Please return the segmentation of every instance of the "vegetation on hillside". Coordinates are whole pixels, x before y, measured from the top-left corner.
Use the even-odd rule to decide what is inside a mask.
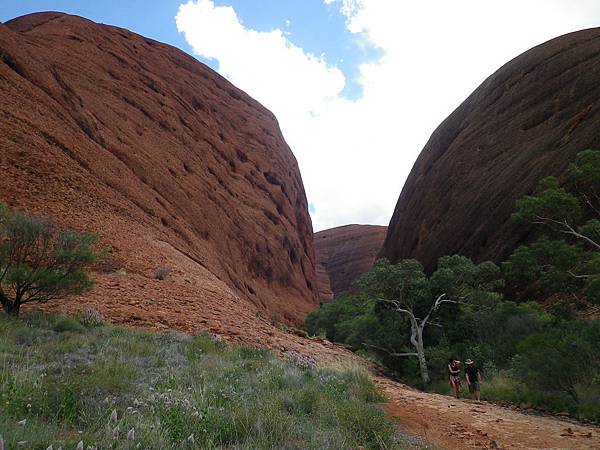
[[[363,371],[339,371],[312,368],[301,358],[291,356],[286,360],[279,359],[268,351],[228,345],[208,335],[191,336],[175,333],[159,334],[105,326],[97,314],[89,311],[77,318],[70,318],[40,314],[26,315],[20,320],[0,314],[0,437],[7,448],[45,449],[50,446],[74,449],[81,441],[85,448],[151,449],[222,448],[251,449],[301,449],[414,448],[419,444],[397,432],[377,403],[384,399]]]
[[[587,150],[578,154],[575,162],[569,168],[561,184],[556,177],[547,177],[541,180],[534,195],[524,197],[517,202],[517,211],[513,217],[517,222],[526,222],[537,225],[543,234],[541,239],[530,245],[519,247],[504,265],[504,269],[508,283],[517,290],[529,293],[536,289],[546,296],[557,293],[569,296],[578,302],[583,295],[589,301],[600,305],[600,151]]]
[[[346,344],[380,361],[398,378],[412,384],[423,385],[423,369],[417,367],[413,339],[415,326],[410,315],[398,310],[404,304],[420,322],[429,317],[429,326],[423,330],[424,358],[433,380],[432,389],[449,394],[447,363],[450,358],[474,359],[485,376],[482,398],[531,405],[600,422],[600,319],[578,317],[575,308],[592,306],[600,297],[600,151],[585,151],[580,154],[561,180],[551,177],[543,179],[535,193],[518,201],[514,220],[539,226],[539,239],[517,249],[500,269],[490,261],[477,264],[462,256],[441,257],[436,271],[428,278],[418,261],[406,260],[393,264],[382,260],[358,283],[359,293],[339,298],[306,317],[308,333],[325,335],[328,339]],[[452,300],[444,308],[431,308],[437,298]],[[546,306],[530,299],[550,299]]]
[[[44,302],[70,294],[83,292],[91,287],[92,283],[83,269],[96,257],[91,247],[95,240],[93,236],[69,230],[62,230],[50,219],[12,211],[0,203],[0,302],[5,312],[18,316],[22,305],[27,303]]]

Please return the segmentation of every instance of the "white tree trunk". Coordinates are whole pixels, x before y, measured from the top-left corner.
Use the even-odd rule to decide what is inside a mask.
[[[419,364],[419,367],[424,389],[427,389],[430,381],[424,349],[423,336],[423,330],[427,322],[424,320],[419,324],[411,310],[408,314],[411,322],[411,341],[416,351]]]
[[[425,318],[421,320],[416,318],[411,308],[404,308],[398,300],[392,300],[378,299],[383,302],[391,303],[400,314],[404,314],[409,317],[411,325],[411,334],[410,341],[416,351],[416,354],[398,354],[398,356],[418,356],[419,367],[424,389],[428,388],[430,381],[425,353],[423,339],[423,331],[430,318],[443,303],[460,303],[446,298],[446,294],[444,293],[437,297]]]
[[[422,380],[425,390],[429,385],[430,381],[424,349],[423,338],[422,336],[423,330],[420,326],[417,331],[417,344],[416,348],[418,356],[419,366]]]

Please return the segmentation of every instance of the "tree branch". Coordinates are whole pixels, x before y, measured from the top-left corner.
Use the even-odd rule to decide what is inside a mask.
[[[439,296],[431,307],[428,313],[425,317],[421,322],[421,328],[423,329],[431,316],[433,312],[435,312],[443,302],[446,295],[445,293],[444,293]]]
[[[585,201],[589,207],[593,210],[598,217],[600,217],[600,212],[593,204],[585,193],[580,190],[579,189],[579,193],[585,200]]]
[[[569,270],[566,272],[573,277],[577,279],[586,279],[591,277],[591,275],[577,275],[571,271]]]
[[[577,232],[566,220],[560,221],[553,219],[545,217],[539,216],[535,216],[543,222],[533,222],[548,225],[548,222],[558,225],[564,229],[554,230],[561,233],[571,235],[579,239],[586,241],[600,251],[600,245],[590,238],[582,234]]]
[[[411,321],[416,319],[413,312],[409,309],[403,308],[399,301],[395,300],[389,300],[381,298],[379,298],[375,299],[379,302],[386,303],[393,305],[396,311],[402,314],[406,314],[407,315],[411,318]]]
[[[373,348],[384,352],[391,356],[399,357],[403,357],[412,356],[416,357],[419,355],[415,352],[409,352],[399,353],[385,348],[370,344],[364,343],[363,342],[362,346]]]

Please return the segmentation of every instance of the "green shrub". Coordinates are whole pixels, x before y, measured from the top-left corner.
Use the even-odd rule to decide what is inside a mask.
[[[316,388],[313,387],[297,390],[292,393],[291,398],[283,398],[283,406],[290,414],[301,415],[307,415],[309,416],[315,414],[319,408],[320,394]]]
[[[188,411],[178,407],[166,407],[162,406],[157,409],[156,413],[161,425],[161,428],[171,440],[176,442],[184,440],[197,430],[198,427],[194,426],[193,419]]]
[[[368,403],[380,403],[388,401],[383,393],[373,383],[370,378],[368,373],[363,369],[357,369],[347,372],[351,380],[351,391],[354,397]]]
[[[590,385],[596,374],[600,372],[600,325],[583,322],[571,322],[571,323],[539,333],[533,334],[525,339],[519,346],[519,356],[513,360],[514,369],[529,386],[547,391],[563,393],[569,395],[575,403],[579,403],[578,386]]]
[[[79,322],[86,327],[89,328],[99,327],[104,325],[104,320],[101,315],[98,311],[92,308],[87,308],[79,314],[78,317]]]
[[[58,320],[53,326],[53,330],[59,333],[66,332],[81,333],[85,331],[85,327],[77,320],[73,318],[69,317],[65,317]]]
[[[65,383],[61,381],[46,382],[46,388],[43,392],[43,395],[31,400],[34,406],[32,407],[34,413],[38,412],[41,417],[55,421],[64,422],[75,425],[80,421],[81,417],[82,405],[80,389],[77,385],[69,382]]]
[[[220,354],[224,352],[226,348],[225,343],[216,337],[211,336],[207,333],[201,333],[196,335],[188,342],[186,342],[185,349],[186,353],[190,358],[195,359],[202,357],[202,355],[211,354]]]
[[[81,409],[81,404],[79,392],[77,386],[70,382],[65,380],[58,381],[53,378],[39,377],[25,371],[17,370],[10,370],[5,368],[0,373],[0,399],[4,413],[18,421],[31,416],[44,420],[51,420],[62,421],[73,424],[77,423]]]
[[[579,417],[592,421],[596,423],[600,423],[600,384],[594,384],[593,386],[579,387],[579,397],[580,401],[577,413]]]
[[[77,333],[57,333],[51,330],[65,318],[52,316],[28,318],[19,322],[0,315],[0,338],[11,347],[0,346],[0,428],[7,448],[18,448],[17,442],[25,440],[34,448],[60,447],[73,449],[82,438],[86,447],[133,449],[134,445],[124,439],[128,430],[135,429],[135,446],[166,449],[217,448],[251,449],[260,448],[316,449],[323,448],[354,449],[361,445],[371,448],[403,449],[381,411],[371,403],[381,401],[381,395],[364,372],[301,368],[264,350],[233,347],[205,335],[191,337],[176,333],[156,334],[113,328],[109,326],[86,328]],[[116,421],[110,420],[112,409],[118,412]],[[20,341],[14,337],[25,332],[27,337]],[[23,419],[28,420],[25,428],[16,424]],[[117,426],[118,440],[112,437]]]
[[[532,399],[527,395],[525,387],[523,383],[518,383],[507,374],[499,374],[498,376],[488,378],[481,384],[481,395],[484,400],[493,401],[507,401],[517,404],[522,403],[526,403]]]
[[[375,449],[384,447],[385,443],[389,441],[394,432],[394,428],[385,418],[384,412],[370,406],[353,402],[343,402],[336,407],[336,415],[340,424],[346,431],[350,432],[355,439],[364,446]]]

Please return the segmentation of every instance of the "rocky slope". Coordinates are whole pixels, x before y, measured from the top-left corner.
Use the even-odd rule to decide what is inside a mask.
[[[456,110],[434,132],[416,162],[398,200],[381,255],[394,261],[410,257],[419,259],[431,270],[439,256],[458,253],[480,260],[490,259],[501,262],[517,246],[528,239],[529,228],[515,226],[510,218],[518,198],[532,191],[541,177],[561,173],[579,151],[600,146],[600,28],[565,35],[534,48],[509,62],[490,77]]]
[[[268,110],[204,65],[179,50],[125,30],[58,13],[38,13],[0,24],[0,201],[52,216],[65,225],[97,233],[110,253],[104,258],[95,292],[79,301],[90,302],[106,313],[116,310],[124,317],[139,317],[139,323],[165,322],[175,310],[191,311],[184,319],[190,323],[206,319],[214,310],[225,308],[234,317],[242,312],[250,317],[276,315],[290,322],[300,322],[305,314],[318,306],[312,231],[303,185],[295,158],[282,137],[276,119]],[[168,280],[160,283],[152,280],[155,269],[162,264],[172,269]]]
[[[353,283],[370,270],[380,250],[386,235],[387,228],[383,226],[365,225],[347,225],[315,233],[314,238],[317,269],[317,280],[321,301],[325,302],[330,301],[334,297],[349,292]]]

